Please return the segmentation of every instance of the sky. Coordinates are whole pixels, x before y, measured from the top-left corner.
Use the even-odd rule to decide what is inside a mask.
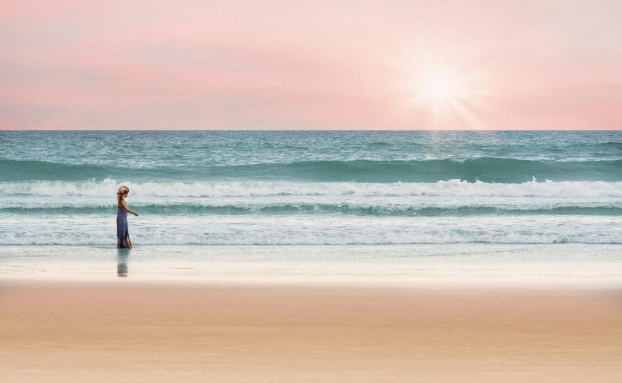
[[[622,0],[473,0],[469,1],[365,0],[264,1],[160,0],[104,1],[94,0],[0,0],[0,129],[120,129],[325,129],[622,129]]]

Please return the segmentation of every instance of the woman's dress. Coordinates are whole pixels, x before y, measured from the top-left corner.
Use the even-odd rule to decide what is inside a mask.
[[[117,222],[117,237],[119,241],[119,247],[123,248],[128,247],[127,238],[129,234],[128,229],[128,225],[127,216],[128,212],[122,207],[118,205]]]

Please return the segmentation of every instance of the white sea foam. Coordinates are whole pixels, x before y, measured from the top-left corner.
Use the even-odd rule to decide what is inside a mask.
[[[363,217],[311,216],[297,215],[286,217],[257,216],[252,219],[242,216],[162,216],[131,218],[129,230],[135,245],[268,245],[377,244],[472,243],[503,243],[526,244],[567,243],[622,244],[622,216],[574,216],[570,219],[557,216],[540,216],[537,221],[526,217],[510,216],[454,217]],[[8,245],[50,245],[54,244],[71,245],[109,245],[115,243],[114,217],[63,215],[59,215],[43,220],[33,216],[23,216],[9,223],[11,230],[0,230],[0,243]]]
[[[431,243],[622,243],[622,217],[615,213],[582,215],[573,210],[564,211],[564,215],[550,214],[551,209],[576,208],[622,209],[622,182],[570,182],[534,181],[517,184],[502,184],[453,180],[430,183],[395,183],[387,184],[365,183],[209,182],[180,183],[155,182],[133,183],[108,179],[102,182],[91,181],[83,182],[48,181],[0,183],[0,209],[19,209],[19,211],[4,211],[0,220],[0,245],[40,245],[59,244],[108,245],[115,242],[114,208],[116,188],[121,184],[127,184],[132,189],[128,203],[135,209],[150,207],[137,220],[130,216],[130,232],[136,244],[224,245],[249,244],[408,244]],[[462,209],[490,208],[508,210],[509,214],[483,214],[462,216],[456,211],[435,212],[428,216],[412,216],[425,209]],[[177,206],[190,209],[194,214],[161,214],[160,208]],[[45,209],[64,208],[102,208],[80,214]],[[228,210],[205,214],[203,209],[244,209],[248,214],[239,215]],[[540,211],[537,218],[514,213],[521,210]],[[24,212],[23,208],[43,211]],[[340,214],[352,210],[357,214]]]
[[[622,209],[622,198],[558,198],[536,197],[529,198],[507,197],[478,197],[468,196],[464,197],[400,196],[368,197],[352,195],[350,196],[276,196],[254,197],[205,197],[193,198],[185,197],[167,198],[163,197],[139,198],[132,198],[127,201],[134,208],[150,208],[150,212],[157,214],[158,209],[169,208],[178,208],[185,212],[206,213],[213,212],[223,214],[230,212],[300,213],[310,214],[324,212],[368,214],[415,214],[427,211],[432,214],[432,210],[450,210],[465,213],[485,209],[504,210],[518,212],[543,212],[556,210],[605,209]],[[0,202],[0,209],[40,210],[65,208],[86,209],[99,209],[103,211],[112,211],[115,203],[92,197],[41,197],[30,199],[15,197],[5,197]],[[170,209],[166,214],[174,214]]]
[[[17,195],[34,197],[41,196],[94,197],[114,200],[117,187],[123,184],[130,187],[132,196],[140,198],[145,197],[250,197],[273,196],[312,196],[316,195],[335,196],[359,195],[364,196],[435,196],[458,197],[472,196],[487,197],[545,197],[549,198],[586,197],[603,197],[622,198],[622,182],[584,181],[568,181],[560,182],[546,181],[540,182],[535,180],[527,182],[510,184],[502,183],[470,182],[458,180],[440,181],[432,183],[358,183],[351,182],[321,183],[267,182],[149,182],[135,183],[107,179],[103,181],[70,182],[65,181],[0,182],[0,196],[5,197]]]

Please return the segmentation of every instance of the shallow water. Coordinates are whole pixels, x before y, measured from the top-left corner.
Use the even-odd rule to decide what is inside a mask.
[[[352,245],[294,246],[288,245],[244,246],[136,246],[131,249],[91,246],[5,246],[0,254],[0,277],[4,280],[114,281],[121,277],[129,281],[143,281],[221,284],[354,285],[359,287],[387,285],[440,287],[453,284],[476,285],[511,285],[524,287],[555,286],[566,288],[611,288],[618,289],[622,287],[622,245],[559,244],[555,245],[444,244],[440,245]]]

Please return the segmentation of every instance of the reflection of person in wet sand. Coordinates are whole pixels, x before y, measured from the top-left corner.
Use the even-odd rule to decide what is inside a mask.
[[[128,265],[129,251],[120,249],[117,258],[117,273],[118,277],[127,277],[128,275]]]

